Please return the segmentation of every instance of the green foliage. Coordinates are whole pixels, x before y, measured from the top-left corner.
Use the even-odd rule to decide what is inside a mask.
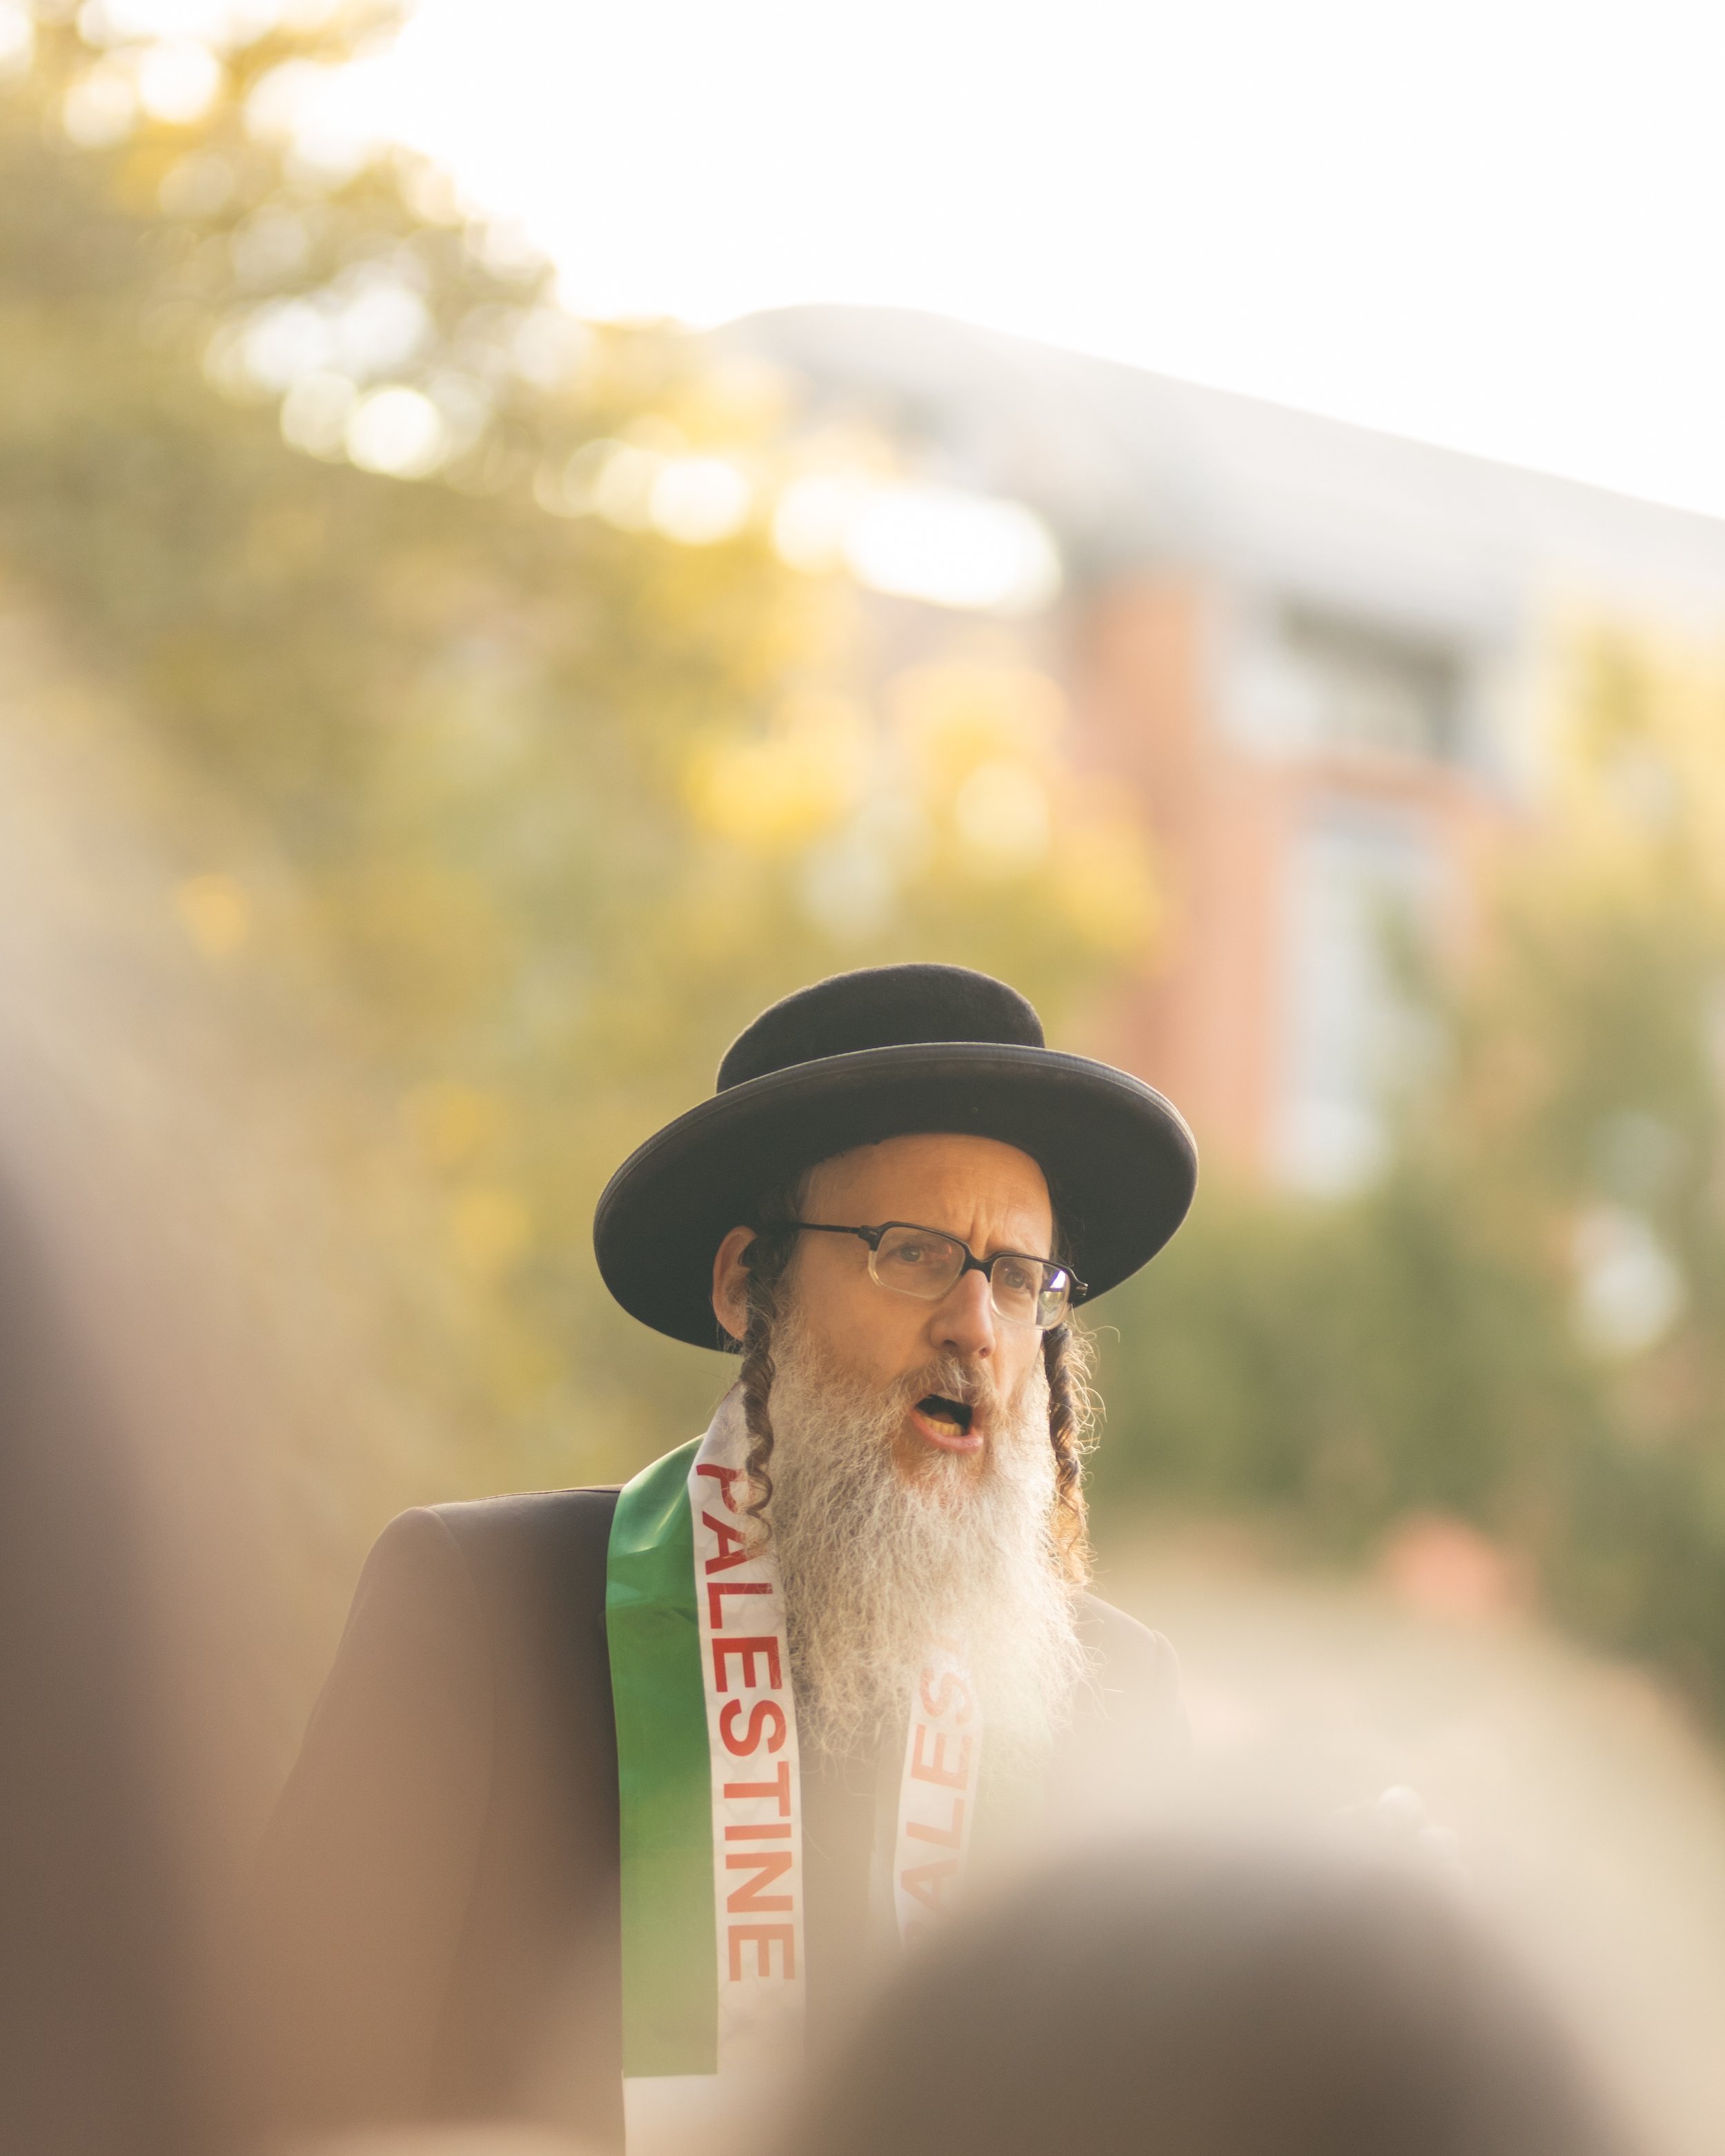
[[[1587,1418],[1593,1404],[1582,1358],[1569,1345],[1551,1284],[1493,1250],[1445,1178],[1408,1167],[1359,1199],[1338,1206],[1211,1191],[1165,1257],[1098,1309],[1110,1434],[1097,1457],[1098,1500],[1116,1504],[1153,1493],[1194,1509],[1251,1508],[1296,1518],[1316,1548],[1353,1558],[1403,1512],[1447,1510],[1512,1534],[1533,1525],[1554,1452]]]

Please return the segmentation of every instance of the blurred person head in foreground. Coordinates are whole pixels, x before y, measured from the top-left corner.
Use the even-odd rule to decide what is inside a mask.
[[[857,2035],[808,2092],[785,2146],[786,2156],[1626,2156],[1630,2146],[1532,1988],[1456,1902],[1427,1878],[1329,1854],[1151,1844],[1099,1851],[1045,1874],[932,1943],[877,2001]]]
[[[742,1368],[707,1429],[615,1491],[556,1492],[406,1515],[380,1541],[264,1857],[262,1933],[285,2039],[282,2103],[301,2123],[534,2108],[614,2146],[628,2107],[632,2143],[713,2117],[842,2009],[860,1973],[948,1911],[973,1853],[978,1811],[1026,1815],[1051,1787],[1099,1781],[1082,1763],[1106,1743],[1142,1817],[1183,1734],[1171,1650],[1156,1636],[1086,1594],[1081,1457],[1088,1399],[1072,1306],[1137,1271],[1178,1227],[1196,1177],[1190,1134],[1163,1097],[1122,1070],[1047,1049],[1035,1011],[1008,985],[957,967],[898,966],[830,978],[773,1006],[726,1053],[714,1096],[651,1137],[612,1178],[595,1214],[599,1270],[624,1309],[673,1341],[738,1353]]]
[[[0,1179],[0,2147],[39,2156],[193,2156],[232,2144],[231,2084],[218,2062],[199,1924],[201,1892],[186,1833],[189,1779],[172,1730],[183,1696],[165,1668],[135,1463],[94,1353],[8,1178]]]

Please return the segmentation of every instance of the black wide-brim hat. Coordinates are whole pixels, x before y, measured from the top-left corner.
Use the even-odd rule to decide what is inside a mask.
[[[762,1196],[823,1160],[865,1144],[912,1133],[955,1132],[994,1138],[1028,1153],[1043,1168],[1060,1227],[1060,1256],[1096,1296],[1127,1279],[1160,1250],[1183,1219],[1194,1191],[1198,1160],[1192,1135],[1173,1105],[1143,1081],[1100,1061],[1048,1050],[1035,1009],[1006,983],[959,967],[921,964],[878,968],[831,977],[772,1006],[738,1036],[720,1064],[715,1095],[658,1132],[617,1169],[598,1203],[593,1235],[601,1276],[620,1305],[647,1325],[678,1340],[711,1348],[723,1342],[711,1303],[713,1259],[726,1235],[737,1225],[759,1226]]]

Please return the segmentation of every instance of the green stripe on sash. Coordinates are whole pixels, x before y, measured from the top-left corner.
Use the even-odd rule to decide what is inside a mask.
[[[619,1758],[621,1844],[624,2073],[629,2077],[711,2074],[716,2071],[717,1987],[711,1776],[699,1623],[695,1599],[693,1529],[686,1486],[700,1440],[693,1440],[652,1465],[627,1485],[619,1498],[608,1545],[606,1616]]]

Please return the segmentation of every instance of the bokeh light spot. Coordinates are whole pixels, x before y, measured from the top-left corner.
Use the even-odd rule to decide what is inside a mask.
[[[294,299],[261,308],[247,323],[239,338],[239,357],[245,372],[261,387],[280,393],[304,375],[333,366],[338,356],[338,339],[328,316],[309,300]]]
[[[320,458],[334,460],[345,454],[347,427],[358,401],[358,390],[351,378],[331,370],[317,370],[300,377],[289,392],[281,408],[280,422],[283,435],[291,446]]]
[[[708,830],[752,850],[768,852],[795,848],[829,829],[856,805],[868,781],[872,747],[866,714],[847,698],[814,693],[792,700],[769,736],[714,743],[694,757],[688,792],[696,819]]]
[[[649,511],[654,527],[666,536],[687,545],[710,545],[734,536],[747,522],[752,503],[752,490],[746,475],[732,464],[716,457],[675,459],[665,463],[653,484]]]
[[[773,521],[772,535],[776,551],[788,566],[809,574],[829,572],[844,566],[845,535],[865,506],[870,490],[866,482],[855,475],[811,474],[793,481],[781,493]]]
[[[391,385],[368,393],[355,407],[344,429],[345,447],[352,462],[364,470],[402,480],[421,479],[435,471],[448,454],[449,441],[444,423],[435,404],[420,392],[402,385]]]
[[[845,531],[844,556],[860,582],[879,592],[959,609],[1015,613],[1034,611],[1050,603],[1061,588],[1060,564],[1052,536],[1040,518],[1021,504],[936,487],[906,486],[880,490],[869,501]]]
[[[1653,1346],[1669,1332],[1687,1306],[1687,1287],[1675,1261],[1645,1215],[1627,1208],[1609,1204],[1589,1207],[1577,1223],[1571,1245],[1576,1278],[1575,1315],[1578,1331],[1587,1344],[1609,1357],[1630,1357]]]
[[[653,450],[626,443],[607,444],[593,460],[587,491],[588,506],[603,519],[624,531],[645,531],[651,522],[653,495],[666,459]]]
[[[431,336],[433,324],[421,295],[392,276],[368,281],[344,301],[335,318],[335,334],[342,369],[358,379],[396,371],[420,352]]]
[[[139,54],[136,64],[137,97],[145,111],[154,119],[170,125],[187,126],[198,120],[214,104],[225,80],[225,69],[208,46],[193,40],[152,45]]]
[[[403,1103],[403,1117],[417,1149],[432,1166],[445,1169],[460,1165],[501,1137],[508,1122],[507,1105],[497,1095],[459,1081],[433,1081],[413,1088]]]
[[[961,839],[976,866],[998,874],[1022,870],[1037,865],[1049,852],[1052,822],[1046,790],[1035,774],[1020,764],[994,760],[977,767],[962,783],[954,802],[954,819]]]
[[[116,61],[103,60],[90,69],[67,90],[61,108],[62,124],[69,138],[80,147],[88,149],[110,147],[126,139],[136,125],[138,106],[136,85],[130,70]]]
[[[175,909],[193,943],[205,957],[217,960],[232,955],[246,942],[252,926],[252,905],[249,894],[234,877],[217,872],[194,875],[181,883],[174,893]]]
[[[532,1221],[527,1206],[518,1193],[502,1185],[475,1185],[458,1194],[449,1208],[449,1238],[457,1260],[471,1274],[492,1280],[506,1271],[525,1254],[532,1240]]]
[[[33,59],[35,47],[34,23],[29,13],[14,0],[7,0],[0,7],[0,80],[27,72]]]

